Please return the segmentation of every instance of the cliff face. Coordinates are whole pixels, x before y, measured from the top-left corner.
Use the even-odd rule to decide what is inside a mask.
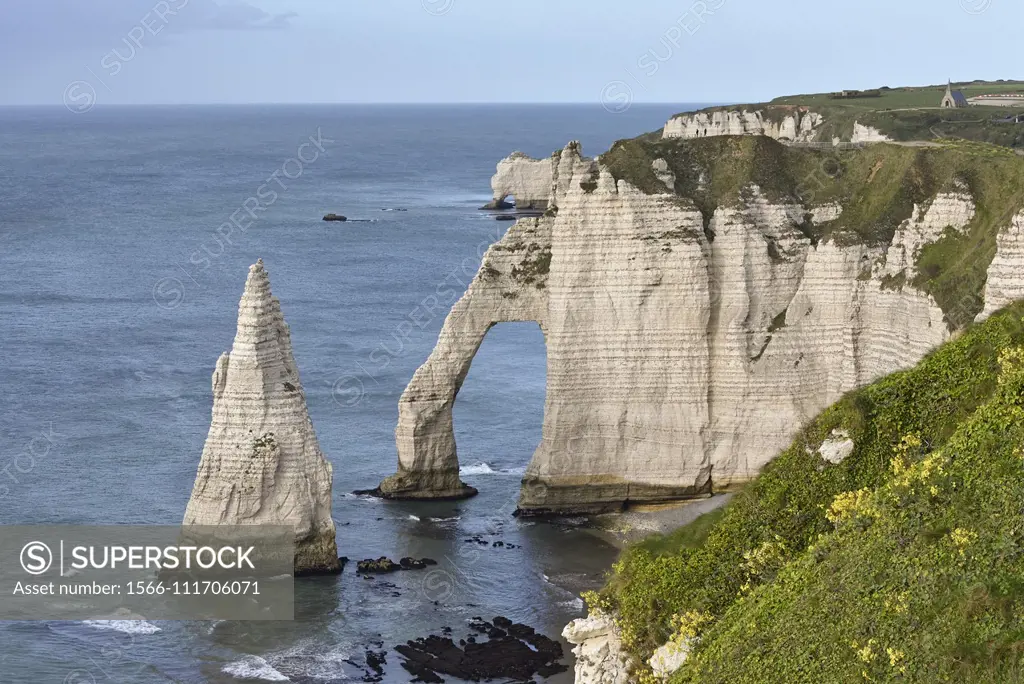
[[[381,486],[385,493],[416,498],[460,493],[450,410],[477,348],[490,326],[505,321],[537,321],[546,335],[548,371],[543,437],[524,476],[519,509],[526,513],[608,510],[625,503],[692,497],[749,480],[789,441],[800,426],[849,390],[912,364],[947,338],[960,322],[981,313],[980,293],[951,309],[944,279],[960,265],[932,264],[919,274],[917,262],[936,242],[975,239],[992,225],[976,215],[975,201],[953,164],[948,169],[923,152],[887,146],[852,152],[817,193],[801,193],[803,164],[821,162],[820,154],[749,138],[615,147],[597,162],[583,158],[575,142],[549,160],[506,159],[495,182],[505,192],[512,177],[531,198],[550,177],[546,216],[519,221],[484,257],[479,273],[445,322],[437,347],[401,397],[398,429],[399,472]],[[1010,233],[1003,225],[990,296],[1005,297],[1015,293],[1011,271],[1021,247],[1019,215]],[[916,183],[921,164],[928,168],[929,183]]]
[[[677,115],[669,120],[662,133],[665,138],[693,138],[732,135],[763,135],[774,139],[794,141],[812,141],[823,121],[822,116],[814,112],[794,110],[790,113],[770,118],[764,110],[743,110],[718,110]]]
[[[212,381],[214,398],[212,421],[184,519],[184,525],[277,525],[294,527],[296,536],[295,572],[299,574],[336,572],[340,570],[331,511],[332,468],[321,452],[306,407],[304,393],[291,349],[290,336],[277,299],[272,297],[268,276],[261,261],[251,267],[239,306],[237,331],[231,351],[218,358]]]
[[[722,109],[683,114],[672,117],[663,130],[663,137],[688,139],[734,135],[757,135],[788,142],[839,142],[841,138],[825,136],[823,126],[828,119],[819,112],[809,111],[805,108],[786,107],[782,108],[746,109]],[[847,132],[848,142],[869,143],[890,141],[889,137],[872,127],[854,122],[852,135]]]

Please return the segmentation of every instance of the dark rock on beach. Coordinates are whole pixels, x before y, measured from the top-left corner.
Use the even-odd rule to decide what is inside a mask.
[[[344,222],[348,220],[346,216],[341,215],[332,213],[329,213],[323,217],[322,221],[339,222]]]
[[[471,629],[486,636],[486,640],[471,636],[460,640],[458,646],[450,637],[433,635],[398,646],[394,649],[405,658],[401,666],[422,682],[444,682],[442,675],[475,682],[498,679],[509,679],[515,681],[530,681],[536,675],[547,677],[568,669],[561,661],[563,657],[562,646],[556,641],[539,634],[530,626],[514,623],[505,617],[495,617],[491,623],[476,617],[470,624]]]

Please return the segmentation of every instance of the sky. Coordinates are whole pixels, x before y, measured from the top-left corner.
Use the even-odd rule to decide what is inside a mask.
[[[631,102],[717,103],[762,101],[780,95],[867,87],[933,84],[953,80],[1024,78],[1018,39],[1024,23],[1024,2],[1015,0],[472,0],[0,0],[0,104],[121,104],[383,102],[600,102],[615,109]]]

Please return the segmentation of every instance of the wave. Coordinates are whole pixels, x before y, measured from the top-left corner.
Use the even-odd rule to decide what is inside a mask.
[[[291,680],[274,668],[265,660],[258,656],[246,656],[240,660],[227,665],[222,668],[222,672],[243,680],[257,680],[277,682],[287,682]]]
[[[139,634],[149,635],[162,631],[159,627],[143,620],[86,620],[82,624],[98,629],[116,631],[134,635]]]
[[[341,496],[346,499],[352,499],[372,503],[381,503],[385,500],[379,497],[367,494],[357,494],[350,492],[344,492]]]
[[[484,462],[480,462],[472,465],[460,467],[460,475],[522,475],[525,471],[525,467],[517,468],[495,470],[488,464]]]
[[[585,604],[582,598],[577,597],[570,600],[558,602],[558,605],[575,613],[582,612]]]

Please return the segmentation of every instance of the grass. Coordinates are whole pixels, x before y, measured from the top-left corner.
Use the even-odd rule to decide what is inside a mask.
[[[827,93],[785,96],[774,99],[770,104],[779,105],[793,105],[834,107],[838,106],[865,111],[873,111],[889,109],[933,107],[938,108],[945,93],[946,85],[892,88],[882,91],[881,97],[836,100]],[[1024,82],[1017,81],[965,84],[954,84],[953,89],[962,91],[967,98],[985,94],[1024,92]]]
[[[724,515],[724,509],[717,509],[702,515],[687,525],[667,534],[658,534],[652,535],[638,542],[634,548],[656,555],[671,552],[681,548],[692,549],[701,547],[713,528],[718,524]]]
[[[605,588],[591,601],[617,612],[625,646],[639,663],[646,662],[655,648],[672,637],[674,617],[685,614],[706,614],[721,620],[747,595],[773,583],[780,572],[835,528],[825,512],[839,493],[881,488],[892,478],[891,463],[896,453],[906,459],[908,466],[943,448],[978,409],[999,394],[1000,352],[1024,345],[1024,303],[1014,305],[939,348],[913,369],[887,377],[850,394],[812,421],[787,449],[713,517],[703,516],[685,529],[632,546],[621,555]],[[839,465],[826,464],[815,450],[836,428],[846,431],[855,442],[854,452]],[[808,637],[800,631],[790,631],[790,639],[798,645]],[[746,646],[729,640],[730,658]],[[761,641],[745,632],[751,650]],[[735,681],[759,681],[753,673]],[[690,681],[704,682],[696,668]],[[916,435],[917,444],[906,443],[907,435]],[[761,617],[770,621],[770,609]],[[798,677],[790,681],[817,681]]]

